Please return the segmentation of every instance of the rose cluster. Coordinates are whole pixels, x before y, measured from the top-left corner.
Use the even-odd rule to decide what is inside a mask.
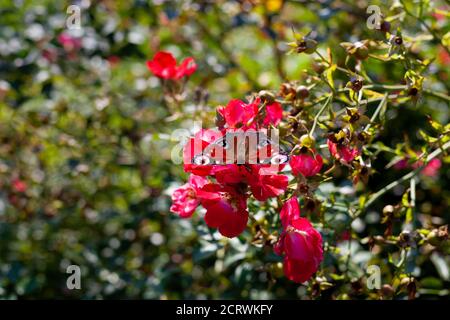
[[[184,217],[191,217],[197,205],[201,204],[206,210],[205,221],[209,227],[217,228],[221,234],[227,237],[235,237],[244,231],[248,221],[247,200],[250,194],[259,201],[265,201],[269,198],[279,196],[286,191],[288,184],[288,177],[275,171],[270,164],[203,164],[191,163],[197,150],[203,151],[226,134],[238,128],[243,131],[252,130],[259,126],[277,125],[282,118],[282,107],[277,103],[273,103],[266,106],[266,116],[262,119],[257,119],[258,111],[261,105],[260,99],[255,99],[252,103],[247,104],[239,100],[231,100],[226,106],[218,108],[218,114],[223,118],[225,123],[222,130],[204,129],[200,130],[184,147],[184,171],[191,173],[189,183],[176,190],[172,198],[174,202],[170,210]],[[195,200],[196,206],[184,206],[188,202],[193,204]]]
[[[247,208],[247,199],[252,196],[260,202],[284,194],[288,186],[288,176],[279,172],[286,166],[283,162],[275,166],[265,163],[212,163],[194,160],[198,151],[202,152],[223,139],[229,132],[267,129],[278,126],[283,118],[283,107],[275,100],[260,93],[248,103],[237,99],[232,100],[225,106],[219,106],[217,110],[216,129],[202,129],[186,143],[183,150],[184,170],[190,173],[188,182],[173,192],[171,211],[183,218],[191,217],[199,205],[207,209],[203,219],[210,228],[217,228],[222,235],[230,238],[240,235],[246,228],[249,215]],[[303,282],[309,279],[317,270],[323,257],[322,239],[320,234],[307,219],[300,217],[300,209],[296,192],[292,197],[286,201],[281,210],[282,231],[275,248],[276,254],[284,256],[284,272],[289,279],[296,282]],[[171,53],[159,52],[147,65],[154,75],[162,79],[176,81],[195,72],[196,65],[192,58],[187,58],[178,67]],[[304,146],[300,145],[291,151],[289,162],[292,174],[304,181],[320,172],[323,165],[323,158],[314,150],[312,145]],[[336,135],[328,138],[328,147],[332,156],[343,164],[347,164],[360,154],[360,149],[352,146],[348,140]]]

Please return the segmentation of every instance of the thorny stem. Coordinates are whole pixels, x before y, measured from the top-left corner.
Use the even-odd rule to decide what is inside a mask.
[[[413,178],[423,170],[425,166],[421,166],[389,184],[384,187],[377,192],[372,195],[365,204],[363,208],[355,214],[354,218],[358,217],[361,214],[369,207],[380,197],[400,184]],[[429,154],[426,161],[428,162],[440,155],[443,152],[450,147],[450,140],[442,146],[442,147],[438,148]]]

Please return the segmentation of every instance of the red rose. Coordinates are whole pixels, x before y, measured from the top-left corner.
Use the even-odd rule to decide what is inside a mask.
[[[266,116],[263,122],[264,127],[265,126],[269,126],[270,125],[277,126],[280,122],[283,116],[283,110],[281,106],[277,101],[266,106]]]
[[[271,197],[275,197],[285,192],[288,185],[288,177],[280,174],[262,174],[266,166],[258,165],[249,165],[245,166],[239,165],[228,165],[226,166],[217,166],[213,171],[218,182],[222,184],[242,184],[249,185],[251,192],[256,199],[260,201],[264,201]]]
[[[360,153],[359,149],[355,147],[353,149],[349,146],[345,146],[337,144],[328,139],[327,143],[328,145],[329,150],[332,156],[338,160],[348,163],[354,160]]]
[[[313,228],[308,220],[300,217],[300,209],[296,198],[291,198],[284,205],[280,213],[283,226],[283,232],[280,237],[278,242],[275,247],[275,252],[279,255],[284,255],[284,272],[287,278],[295,282],[301,283],[307,281],[317,270],[323,258],[322,238],[319,232]]]
[[[234,188],[230,186],[226,186],[215,184],[206,184],[198,194],[202,199],[202,205],[207,211],[204,218],[207,225],[212,228],[218,228],[219,231],[223,236],[231,238],[237,236],[243,232],[247,224],[248,218],[248,214],[246,204],[246,197],[244,193],[240,193]]]
[[[152,73],[159,78],[177,80],[190,75],[196,71],[197,66],[193,58],[189,57],[183,60],[181,64],[178,66],[176,61],[172,54],[168,52],[160,51],[155,54],[152,60],[147,61],[147,66]]]
[[[25,182],[19,179],[13,179],[12,184],[12,186],[14,191],[19,193],[23,193],[27,190],[27,186]]]
[[[250,127],[252,124],[258,112],[258,107],[257,103],[246,104],[242,101],[237,99],[233,99],[228,103],[226,107],[219,107],[218,112],[224,117],[225,121],[229,128],[233,128]]]
[[[185,218],[191,217],[196,208],[200,204],[200,200],[197,196],[197,190],[199,190],[209,181],[202,177],[191,174],[188,183],[175,190],[172,196],[172,204],[170,208],[171,212],[179,214],[180,217]]]
[[[297,176],[297,175],[301,174],[306,177],[313,176],[320,172],[323,164],[323,158],[318,154],[312,152],[312,154],[304,153],[298,155],[294,155],[290,157],[289,163],[292,169],[293,174]]]
[[[255,128],[255,119],[258,114],[259,107],[261,100],[257,97],[252,103],[248,104],[240,100],[236,99],[231,100],[226,106],[220,106],[217,110],[224,119],[229,128]],[[266,106],[266,115],[261,124],[266,127],[270,125],[277,126],[281,120],[283,115],[283,110],[281,106],[277,101]]]
[[[253,176],[249,181],[250,188],[254,197],[260,201],[265,201],[269,198],[273,197],[277,197],[285,192],[288,186],[288,177],[284,175],[261,175],[258,170],[258,174]]]

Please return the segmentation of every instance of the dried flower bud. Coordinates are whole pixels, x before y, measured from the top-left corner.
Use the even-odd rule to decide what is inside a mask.
[[[390,31],[391,25],[388,21],[383,20],[380,24],[380,28],[379,28],[382,32],[386,33]]]
[[[359,60],[363,60],[367,58],[369,54],[369,50],[367,45],[369,41],[360,41],[353,43],[345,42],[341,43],[341,46],[346,49],[347,54],[352,55]]]
[[[363,83],[362,79],[356,78],[357,77],[352,77],[348,83],[347,82],[347,87],[351,88],[353,91],[357,92],[361,90],[363,85]]]
[[[291,84],[287,83],[283,83],[280,87],[280,95],[287,100],[289,100],[293,99],[296,95],[296,91],[294,87]]]
[[[217,111],[216,110],[216,115],[215,122],[216,126],[220,129],[224,127],[226,123],[225,119],[221,113]]]
[[[304,37],[303,39],[297,42],[296,52],[298,53],[302,53],[303,52],[307,54],[311,54],[314,53],[317,48],[318,43],[317,42],[317,41]]]
[[[346,112],[348,116],[348,120],[350,123],[354,123],[360,119],[360,115],[357,108],[346,108]]]
[[[370,136],[370,134],[365,131],[361,131],[359,134],[358,132],[357,139],[360,141],[364,143],[365,143],[369,140]]]
[[[398,243],[401,247],[410,247],[414,246],[415,242],[414,239],[414,234],[413,234],[408,231],[402,231],[399,236]]]
[[[309,89],[305,86],[298,86],[296,90],[296,94],[297,98],[304,99],[308,97],[309,95]]]
[[[415,299],[416,294],[417,290],[417,285],[415,280],[413,278],[413,281],[409,281],[411,282],[407,285],[408,296],[408,299],[411,300]]]
[[[448,239],[448,225],[445,225],[440,227],[437,229],[433,229],[427,236],[427,242],[434,246],[438,246]]]
[[[258,94],[261,99],[262,102],[265,103],[269,103],[269,104],[274,102],[275,100],[275,96],[269,91],[265,90],[261,90]]]
[[[415,87],[411,87],[408,91],[408,95],[413,97],[417,96],[418,92],[419,94],[419,89]]]

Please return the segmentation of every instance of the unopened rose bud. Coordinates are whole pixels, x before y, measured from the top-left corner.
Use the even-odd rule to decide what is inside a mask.
[[[315,139],[311,135],[307,134],[300,136],[300,142],[301,146],[308,147],[306,148],[311,148],[315,143]]]

